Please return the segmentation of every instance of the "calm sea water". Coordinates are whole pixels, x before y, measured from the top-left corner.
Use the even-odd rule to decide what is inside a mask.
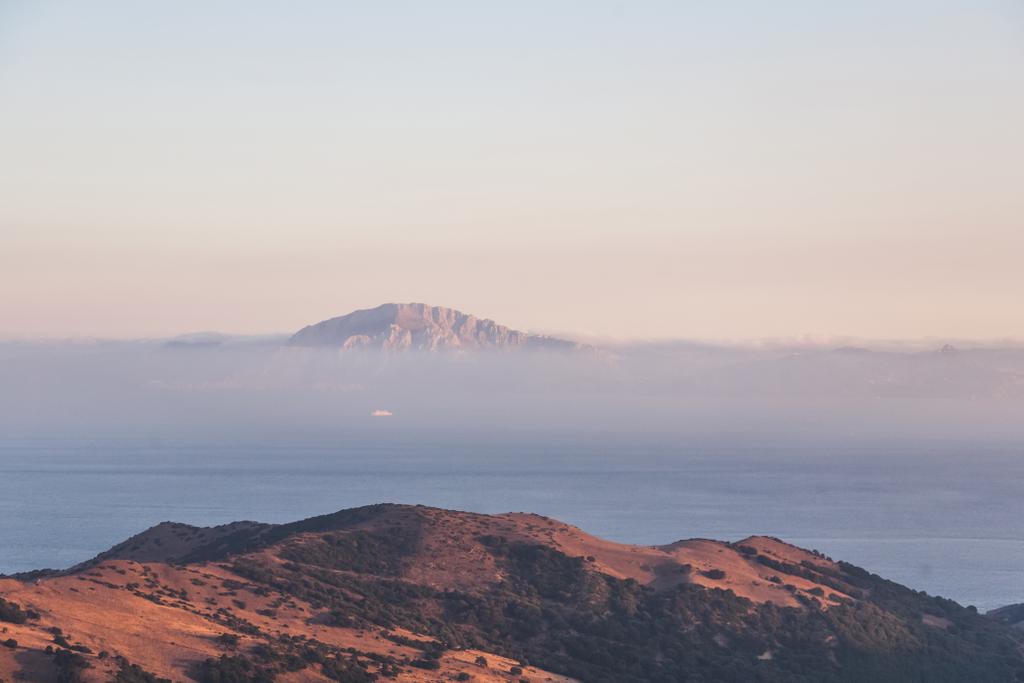
[[[655,545],[693,536],[736,540],[752,534],[769,534],[844,559],[905,584],[985,609],[1024,600],[1024,453],[1020,449],[906,445],[835,446],[698,443],[559,437],[454,438],[365,434],[358,437],[269,445],[172,443],[126,440],[17,442],[0,445],[0,572],[70,566],[164,519],[206,526],[242,519],[282,522],[374,502],[405,502],[484,512],[532,511],[558,518],[612,540]]]

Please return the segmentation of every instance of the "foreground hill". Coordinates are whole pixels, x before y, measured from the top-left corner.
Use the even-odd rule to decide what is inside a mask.
[[[611,543],[554,520],[530,514],[483,515],[414,506],[376,505],[282,525],[243,523],[208,529],[164,522],[66,573],[0,579],[0,645],[0,679],[44,681],[257,681],[442,681],[1024,681],[1023,634],[970,609],[899,586],[853,566],[762,536],[733,543],[696,539],[651,548]]]
[[[293,346],[324,347],[347,349],[436,351],[441,350],[517,350],[521,349],[572,350],[579,346],[572,342],[551,337],[527,334],[484,319],[452,309],[419,303],[387,303],[371,309],[358,310],[343,316],[332,318],[304,328],[290,338],[289,344]]]

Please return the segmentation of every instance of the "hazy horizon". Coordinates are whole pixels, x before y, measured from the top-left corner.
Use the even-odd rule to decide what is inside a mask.
[[[951,336],[930,336],[901,338],[883,337],[863,337],[844,335],[803,335],[723,338],[679,336],[647,337],[600,336],[574,333],[570,331],[527,328],[519,330],[532,334],[549,335],[568,340],[609,348],[688,344],[718,347],[819,350],[857,348],[874,351],[909,352],[936,351],[947,345],[960,349],[1024,348],[1024,337],[1001,337],[975,338]],[[161,342],[209,336],[230,340],[273,341],[285,341],[298,330],[243,331],[229,332],[213,329],[204,329],[149,335],[136,335],[126,334],[118,336],[54,334],[50,335],[0,337],[0,344],[62,344]]]
[[[909,352],[935,350],[947,345],[969,349],[1012,348],[1024,346],[1024,337],[1005,336],[1001,337],[975,338],[953,335],[946,336],[896,337],[868,337],[849,335],[815,335],[811,334],[737,337],[654,336],[599,335],[578,333],[568,329],[539,329],[528,326],[519,330],[531,334],[549,335],[570,340],[609,348],[669,344],[691,344],[726,347],[793,348],[819,349],[857,347],[880,351],[904,351]],[[0,343],[29,343],[151,342],[209,338],[217,340],[285,341],[302,327],[357,311],[375,308],[379,303],[343,311],[306,322],[294,329],[224,331],[220,329],[186,330],[155,335],[76,335],[56,333],[45,335],[18,335],[0,336]],[[492,320],[499,324],[505,324],[502,320],[472,311],[460,310],[479,319]],[[386,303],[418,303],[433,304],[421,300],[417,301]],[[458,311],[456,307],[442,306]]]
[[[973,337],[954,335],[897,337],[889,336],[866,337],[853,335],[799,334],[769,336],[703,337],[680,335],[652,336],[602,335],[579,333],[569,329],[540,329],[528,326],[514,329],[532,334],[548,335],[609,348],[669,344],[691,344],[726,347],[804,348],[815,349],[858,347],[881,351],[918,351],[937,350],[946,345],[967,349],[1006,348],[1024,347],[1024,336]],[[227,331],[223,329],[188,329],[148,335],[126,333],[118,335],[53,333],[36,335],[18,334],[0,335],[0,343],[27,343],[156,342],[209,336],[226,340],[283,341],[297,332],[301,327],[373,306],[363,306],[310,320],[293,329],[241,330]],[[472,311],[461,310],[482,319],[490,319],[499,324],[506,324],[503,320]]]

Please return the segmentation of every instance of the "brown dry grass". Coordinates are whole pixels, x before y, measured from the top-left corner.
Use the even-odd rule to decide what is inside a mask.
[[[249,583],[219,563],[176,566],[155,560],[181,556],[226,529],[204,531],[166,523],[146,532],[68,574],[29,582],[0,579],[0,596],[40,613],[42,619],[22,625],[0,624],[7,629],[0,639],[15,638],[18,649],[0,648],[0,680],[13,681],[17,671],[32,681],[53,680],[53,666],[43,650],[54,642],[49,627],[60,627],[70,641],[92,649],[88,681],[110,681],[115,664],[112,657],[102,661],[95,656],[101,651],[119,655],[161,677],[184,681],[198,662],[227,652],[216,637],[232,630],[219,621],[218,610],[225,609],[258,627],[263,637],[304,636],[333,646],[413,660],[420,651],[391,642],[377,630],[325,626],[322,612],[306,602],[280,594],[260,595],[241,585]],[[421,534],[402,579],[436,588],[470,591],[501,582],[502,569],[480,539],[485,535],[505,537],[509,542],[539,543],[584,560],[588,568],[621,579],[632,579],[660,590],[683,582],[730,590],[757,603],[769,602],[806,609],[796,595],[822,591],[821,608],[827,610],[836,591],[804,578],[771,569],[738,548],[745,545],[774,561],[834,568],[832,561],[771,538],[753,536],[735,544],[699,539],[652,547],[615,543],[592,536],[575,527],[537,515],[517,513],[492,516],[395,505],[349,528],[380,532],[415,523]],[[509,671],[517,663],[489,652],[450,650],[443,654],[439,672],[404,667],[399,681],[437,681],[467,672],[476,681],[566,681],[570,679],[532,668],[517,676]],[[326,680],[312,668],[280,676],[278,680],[290,682]],[[241,634],[238,649],[243,651],[261,641],[259,637]],[[288,538],[288,543],[301,543],[317,534],[307,533]],[[273,547],[259,552],[264,559],[277,562]],[[491,664],[484,669],[474,662],[481,655]],[[723,571],[722,578],[710,578],[701,572]],[[408,638],[427,638],[408,632],[395,632]]]

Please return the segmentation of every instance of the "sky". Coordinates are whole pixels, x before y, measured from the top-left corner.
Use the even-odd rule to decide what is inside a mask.
[[[290,332],[308,323],[387,301],[420,301],[459,308],[521,329],[599,337],[732,339],[792,336],[1024,338],[1024,171],[1024,7],[1016,0],[914,0],[847,3],[730,1],[334,2],[91,3],[0,0],[0,338],[145,337],[211,330],[233,333]]]

